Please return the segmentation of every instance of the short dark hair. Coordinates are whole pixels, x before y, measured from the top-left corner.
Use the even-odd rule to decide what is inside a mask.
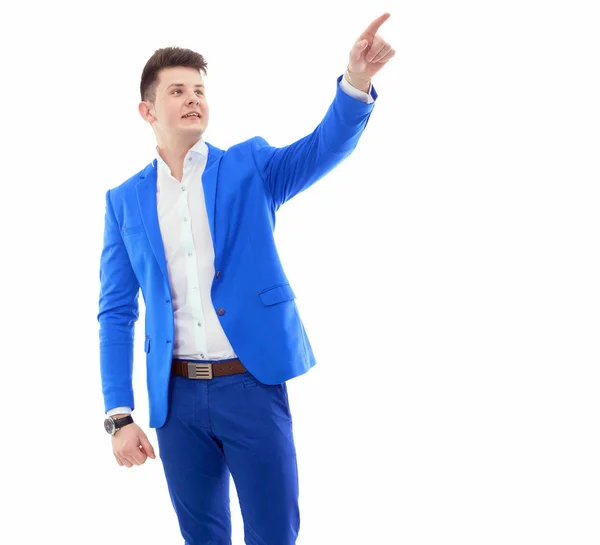
[[[189,67],[197,69],[206,75],[207,71],[207,63],[202,55],[189,49],[174,47],[167,47],[156,50],[147,62],[142,72],[140,87],[141,101],[147,101],[154,102],[156,98],[156,90],[158,82],[160,70],[169,67]]]

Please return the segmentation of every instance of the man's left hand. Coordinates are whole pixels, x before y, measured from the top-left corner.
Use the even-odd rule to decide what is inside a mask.
[[[373,21],[359,37],[357,41],[354,45],[349,55],[348,71],[350,76],[350,83],[358,87],[362,86],[369,83],[374,75],[378,73],[389,60],[395,55],[395,51],[377,32],[384,22],[390,17],[390,13],[385,13]]]

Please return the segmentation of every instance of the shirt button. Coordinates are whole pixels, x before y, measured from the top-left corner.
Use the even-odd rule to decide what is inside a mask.
[[[192,256],[192,252],[188,252],[188,256]]]
[[[205,359],[205,356],[202,352],[200,355],[201,359]]]
[[[186,188],[182,186],[181,189],[182,192],[185,191]]]
[[[226,312],[224,308],[219,308],[217,312],[219,316],[223,316],[225,313]]]
[[[200,327],[202,327],[202,323],[201,322],[197,322],[197,325]]]
[[[188,218],[186,217],[184,217],[184,222],[187,222],[188,220]]]
[[[221,273],[219,272],[221,271],[217,271],[215,276],[217,277],[215,278],[219,278]]]
[[[193,291],[196,291],[197,287],[194,286],[193,289]]]
[[[192,161],[192,157],[190,157],[189,156],[188,161]]]

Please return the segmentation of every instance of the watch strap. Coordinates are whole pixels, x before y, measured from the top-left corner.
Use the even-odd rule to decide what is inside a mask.
[[[133,423],[133,419],[131,415],[127,415],[127,416],[120,418],[112,418],[113,421],[115,425],[115,431],[118,430],[127,425]]]

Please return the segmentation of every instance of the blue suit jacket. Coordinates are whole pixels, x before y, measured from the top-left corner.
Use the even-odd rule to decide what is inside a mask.
[[[202,181],[215,255],[215,275],[211,289],[212,303],[218,311],[222,326],[234,350],[247,369],[259,380],[268,384],[280,383],[306,372],[315,364],[315,358],[298,312],[294,294],[279,259],[274,240],[275,213],[282,204],[323,177],[354,150],[371,114],[374,104],[366,104],[349,96],[339,88],[340,76],[334,99],[322,121],[311,134],[286,147],[272,147],[263,138],[254,137],[224,151],[208,144],[208,158]],[[132,384],[134,325],[138,317],[138,295],[141,288],[145,304],[145,341],[150,427],[161,427],[166,420],[168,408],[168,389],[173,351],[174,327],[172,300],[166,262],[158,220],[156,194],[157,166],[155,161],[117,187],[107,191],[104,238],[100,270],[99,326],[101,376],[105,410],[120,406],[135,407]],[[371,96],[376,100],[377,94],[372,87]]]

